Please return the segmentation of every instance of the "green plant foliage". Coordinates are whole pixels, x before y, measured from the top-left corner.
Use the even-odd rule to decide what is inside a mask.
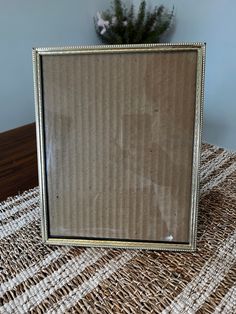
[[[169,28],[174,16],[174,8],[170,13],[165,9],[163,5],[154,8],[152,12],[148,11],[146,8],[146,0],[141,1],[137,15],[135,15],[133,3],[128,9],[121,0],[114,0],[111,10],[107,10],[97,14],[97,17],[94,18],[95,28],[98,36],[104,44],[128,44],[151,43],[155,43],[160,42],[161,35]]]

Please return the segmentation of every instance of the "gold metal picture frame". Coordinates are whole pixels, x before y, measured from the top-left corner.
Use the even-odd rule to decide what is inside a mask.
[[[205,43],[182,43],[180,44],[160,44],[41,48],[33,49],[34,86],[35,92],[38,163],[42,218],[42,238],[48,244],[131,248],[180,251],[192,251],[196,249],[197,215],[199,192],[199,180],[204,80],[205,52]]]

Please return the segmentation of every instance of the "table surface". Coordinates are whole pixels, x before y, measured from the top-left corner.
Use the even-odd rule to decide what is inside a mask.
[[[0,201],[5,200],[8,196],[12,196],[22,192],[38,185],[37,166],[36,138],[35,122],[6,132],[0,133]]]
[[[197,249],[195,253],[166,252],[143,250],[133,250],[90,248],[45,245],[41,239],[39,197],[39,191],[38,187],[0,203],[0,245],[1,249],[0,260],[1,267],[0,276],[0,313],[103,313],[111,314],[130,313],[166,313],[231,314],[236,313],[236,205],[236,154],[208,144],[203,144],[202,151],[201,178],[201,196],[199,205],[197,243]]]

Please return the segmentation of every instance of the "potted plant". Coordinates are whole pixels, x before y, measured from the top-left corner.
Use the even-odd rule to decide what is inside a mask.
[[[174,8],[172,11],[168,11],[163,5],[157,6],[151,11],[147,10],[146,0],[141,1],[137,14],[135,14],[134,5],[128,7],[120,0],[114,0],[113,5],[110,10],[99,12],[97,12],[97,15],[94,19],[96,33],[104,44],[129,44],[152,43],[156,43],[160,42],[162,36],[171,26],[174,16]]]

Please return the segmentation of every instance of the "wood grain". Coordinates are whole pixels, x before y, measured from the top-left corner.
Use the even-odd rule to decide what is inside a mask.
[[[36,138],[35,123],[32,123],[0,134],[0,201],[5,200],[8,196],[12,196],[34,187],[38,185],[37,164],[36,142]]]

